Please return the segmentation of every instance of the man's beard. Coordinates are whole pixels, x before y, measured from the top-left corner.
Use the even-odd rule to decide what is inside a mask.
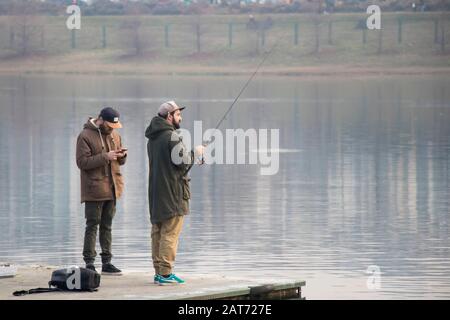
[[[179,122],[177,123],[174,121],[172,121],[172,123],[175,128],[176,129],[180,129],[180,123]]]
[[[101,125],[100,126],[100,130],[102,133],[107,135],[112,133],[113,129],[114,128],[111,128],[108,126],[104,124],[103,124]]]

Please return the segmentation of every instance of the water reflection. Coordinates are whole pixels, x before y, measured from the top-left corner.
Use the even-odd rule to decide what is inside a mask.
[[[215,165],[193,169],[191,214],[186,221],[181,241],[176,269],[181,273],[218,273],[307,279],[307,297],[450,298],[450,278],[445,274],[450,265],[449,216],[449,162],[450,78],[426,77],[410,78],[393,77],[349,80],[334,79],[259,78],[254,81],[224,124],[224,128],[280,128],[280,148],[296,152],[280,152],[280,172],[274,176],[260,176],[259,166]],[[189,107],[184,114],[184,127],[193,130],[193,120],[203,120],[203,129],[214,127],[246,78],[163,77],[153,78],[63,77],[30,77],[0,76],[0,83],[0,224],[0,261],[23,263],[80,264],[84,226],[83,208],[79,202],[79,173],[75,163],[75,140],[88,116],[94,116],[104,104],[119,108],[125,125],[121,132],[124,143],[129,149],[129,161],[123,169],[127,184],[113,226],[115,260],[120,267],[131,269],[151,269],[149,226],[147,206],[147,164],[144,131],[161,101],[172,98]],[[378,291],[367,290],[365,269],[370,265],[378,265],[382,272],[382,289]]]

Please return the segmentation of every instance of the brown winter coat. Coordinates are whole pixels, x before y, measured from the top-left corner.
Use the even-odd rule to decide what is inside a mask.
[[[115,192],[115,199],[119,198],[122,194],[124,185],[122,175],[119,167],[125,163],[127,157],[119,158],[113,161],[109,161],[106,154],[111,150],[120,150],[122,147],[120,136],[115,129],[110,135],[102,134],[98,128],[94,124],[95,119],[90,118],[85,125],[77,140],[76,153],[76,163],[80,170],[81,182],[81,202],[90,201],[100,201],[113,200],[113,185]]]

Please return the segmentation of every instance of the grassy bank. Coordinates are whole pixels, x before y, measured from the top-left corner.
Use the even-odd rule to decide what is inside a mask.
[[[450,13],[382,13],[381,30],[365,30],[359,27],[366,19],[366,14],[338,14],[317,16],[302,14],[271,15],[272,22],[268,28],[247,28],[248,15],[196,16],[131,16],[109,17],[82,17],[81,29],[71,33],[65,26],[66,17],[34,17],[25,19],[21,17],[0,17],[0,72],[67,73],[168,74],[172,73],[197,74],[234,74],[247,72],[256,66],[264,53],[277,44],[265,65],[263,72],[280,74],[320,74],[381,72],[394,73],[447,73],[450,68]],[[269,16],[255,16],[257,21],[265,21]]]

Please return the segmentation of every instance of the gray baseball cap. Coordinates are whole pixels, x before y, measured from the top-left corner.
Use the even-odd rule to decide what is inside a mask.
[[[168,101],[162,104],[161,104],[158,110],[158,114],[161,116],[167,116],[167,114],[173,112],[177,110],[182,110],[186,108],[184,107],[180,107],[174,102],[176,101]]]

